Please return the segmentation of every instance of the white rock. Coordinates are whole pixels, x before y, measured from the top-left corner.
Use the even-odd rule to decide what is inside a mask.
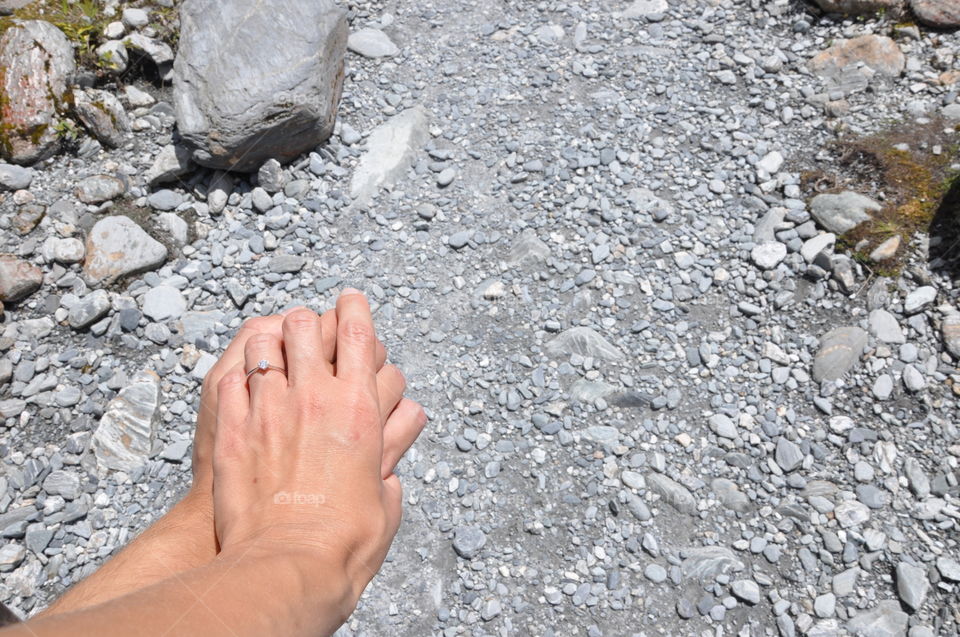
[[[937,296],[937,289],[931,286],[923,286],[911,292],[906,298],[904,302],[904,310],[906,314],[910,315],[918,313],[933,304]]]
[[[765,172],[770,175],[772,175],[778,172],[784,163],[784,158],[781,153],[773,150],[756,163],[757,169]]]
[[[392,57],[399,53],[399,49],[392,41],[387,34],[378,29],[370,28],[364,28],[348,35],[347,48],[351,51],[368,58]]]
[[[157,374],[150,370],[144,370],[110,402],[92,439],[92,448],[101,468],[127,471],[131,471],[143,465],[148,459],[154,439],[160,390],[160,380]]]
[[[821,233],[805,242],[801,248],[801,255],[807,263],[812,263],[819,253],[832,248],[836,241],[836,236],[832,233]]]
[[[157,322],[162,322],[167,320],[178,319],[186,310],[186,301],[180,291],[170,285],[160,285],[148,291],[144,296],[142,310],[145,316]]]
[[[771,241],[755,246],[751,253],[751,258],[758,267],[764,270],[770,270],[775,268],[787,257],[787,247],[782,243],[775,241]]]
[[[355,200],[356,205],[365,206],[381,187],[390,187],[404,174],[411,164],[414,152],[424,143],[427,133],[427,112],[421,107],[414,107],[392,118],[372,131],[367,140],[367,150],[361,158],[351,181],[351,195]]]

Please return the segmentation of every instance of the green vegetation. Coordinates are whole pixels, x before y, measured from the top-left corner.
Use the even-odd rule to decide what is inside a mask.
[[[839,244],[849,249],[853,257],[879,274],[891,275],[898,273],[911,238],[918,232],[928,232],[932,223],[946,196],[960,174],[953,166],[960,160],[960,146],[952,128],[940,118],[927,123],[901,122],[880,133],[863,137],[843,137],[829,145],[835,160],[831,170],[822,168],[808,171],[803,175],[803,184],[808,193],[854,191],[873,197],[884,207],[868,221],[839,238]],[[876,247],[894,235],[900,235],[902,242],[894,258],[881,264],[871,262],[869,256]]]

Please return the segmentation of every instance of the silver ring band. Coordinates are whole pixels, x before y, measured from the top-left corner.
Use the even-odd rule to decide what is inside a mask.
[[[246,372],[246,377],[248,378],[257,372],[264,373],[268,371],[278,371],[286,375],[286,371],[284,368],[272,365],[268,361],[264,359],[259,361],[256,367]]]

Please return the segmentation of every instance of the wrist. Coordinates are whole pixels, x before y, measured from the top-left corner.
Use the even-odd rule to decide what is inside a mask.
[[[280,595],[279,599],[289,600],[289,605],[309,610],[309,616],[331,622],[331,633],[349,618],[359,600],[360,591],[355,591],[343,569],[330,564],[312,549],[292,548],[270,541],[258,540],[235,545],[221,550],[215,561],[230,569],[247,569],[257,574],[255,578],[271,596]]]

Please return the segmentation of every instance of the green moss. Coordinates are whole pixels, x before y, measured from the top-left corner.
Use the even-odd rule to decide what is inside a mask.
[[[849,250],[853,258],[868,266],[876,273],[885,275],[898,274],[911,239],[917,232],[927,232],[942,202],[959,175],[952,167],[960,158],[960,145],[946,132],[944,120],[935,120],[925,124],[906,122],[895,123],[886,131],[865,137],[843,138],[831,145],[837,160],[833,170],[811,169],[802,174],[802,183],[808,191],[820,192],[857,191],[882,201],[883,208],[868,221],[840,237],[838,243]],[[872,262],[868,257],[876,247],[893,235],[901,235],[901,246],[894,258],[881,264]],[[933,152],[935,146],[942,147],[938,155]]]

